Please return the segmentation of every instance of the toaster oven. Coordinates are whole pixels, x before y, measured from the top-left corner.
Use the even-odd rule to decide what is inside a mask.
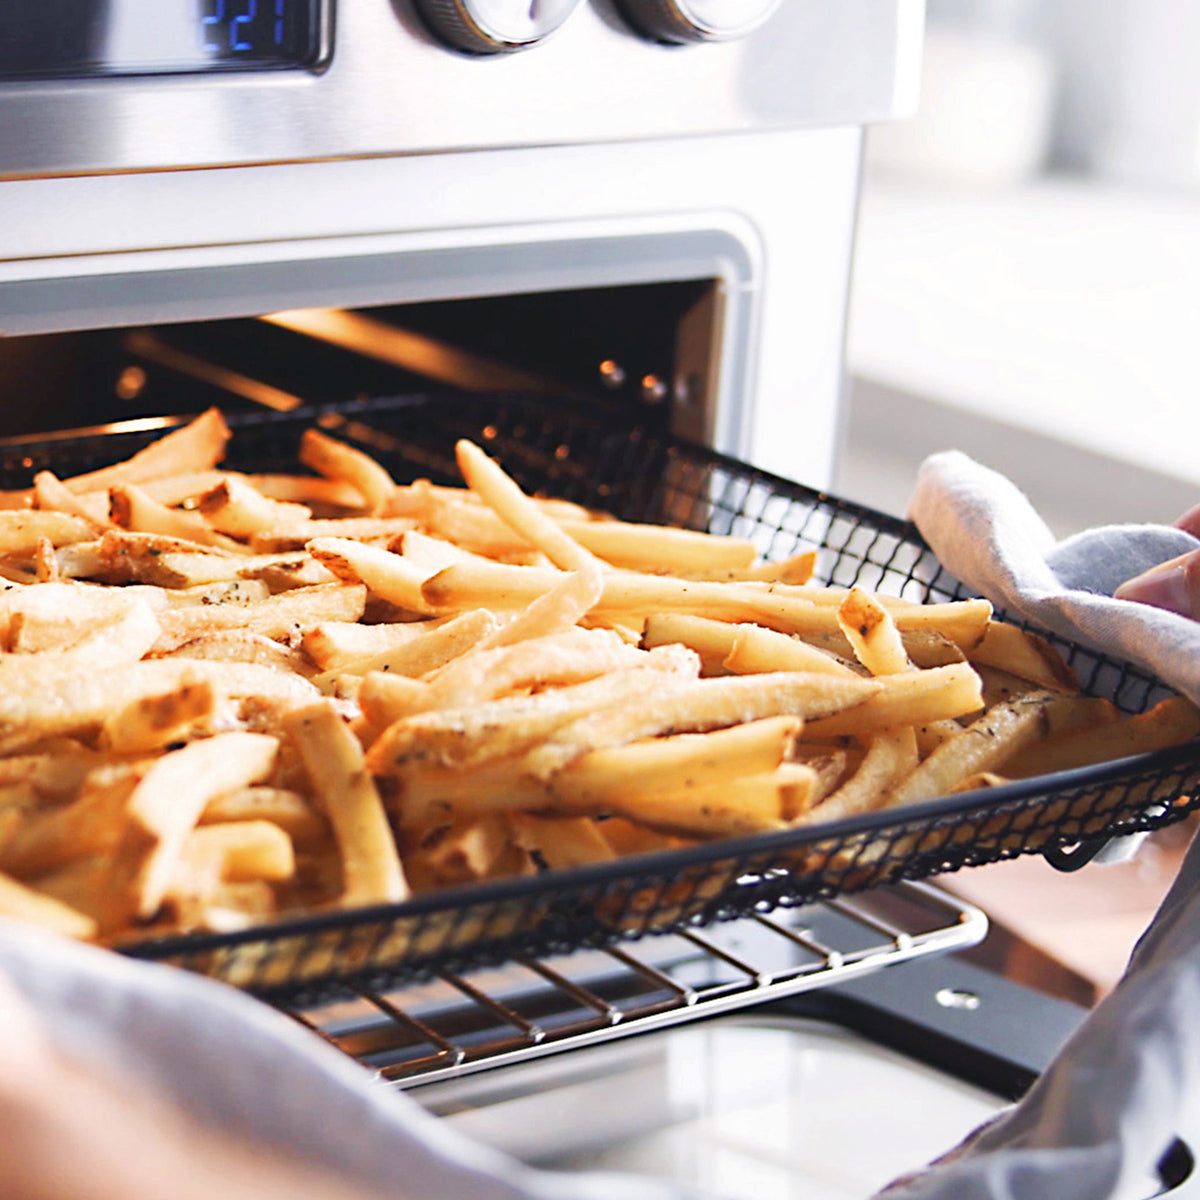
[[[500,392],[562,397],[820,488],[829,484],[839,449],[843,336],[864,126],[905,114],[915,104],[923,0],[451,0],[13,0],[0,16],[0,436],[54,445],[67,429],[143,432],[205,407],[287,410],[410,393]],[[478,972],[448,970],[399,992],[367,988],[320,1007],[285,1006],[294,1017],[478,1136],[543,1163],[666,1169],[733,1194],[794,1195],[798,1170],[825,1196],[855,1195],[947,1144],[1032,1079],[1081,1013],[941,955],[983,939],[984,914],[921,884],[868,895],[574,956],[537,956]],[[834,1179],[828,1162],[780,1154],[814,1091],[814,1073],[858,1080],[869,1095],[923,1087],[949,1114],[918,1143],[904,1103],[860,1119],[861,1091],[821,1102],[825,1119],[862,1136],[831,1141],[841,1162],[872,1162],[873,1170]],[[779,1066],[775,1108],[726,1106],[720,1081],[753,1061]],[[579,1101],[601,1115],[584,1136],[545,1114]],[[610,1093],[602,1085],[616,1076],[639,1081],[636,1107]]]

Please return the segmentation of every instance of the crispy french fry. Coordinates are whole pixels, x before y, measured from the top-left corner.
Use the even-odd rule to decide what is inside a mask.
[[[889,675],[912,670],[899,630],[888,609],[872,596],[860,588],[854,586],[837,610],[839,624],[863,666],[874,676]]]
[[[176,474],[211,469],[223,456],[230,432],[221,413],[216,409],[209,409],[191,422],[163,436],[121,463],[62,481],[72,493],[104,491],[113,486],[128,483],[139,483]]]
[[[279,744],[276,738],[253,733],[229,732],[198,740],[155,759],[132,792],[127,807],[130,823],[114,853],[116,877],[128,887],[134,913],[143,919],[152,918],[160,906],[188,838],[208,803],[220,793],[260,782],[268,776],[274,764]]]
[[[210,680],[185,680],[176,688],[161,694],[142,696],[112,711],[105,719],[101,727],[101,742],[116,754],[145,753],[160,749],[184,736],[192,726],[213,714],[219,696]]]
[[[290,879],[295,871],[295,859],[291,839],[285,831],[272,821],[257,819],[249,819],[223,823],[208,823],[195,828],[187,836],[181,855],[183,860],[204,869],[213,869],[218,879],[224,882],[243,882],[260,879],[277,882]]]
[[[57,899],[0,874],[0,914],[30,922],[55,933],[83,940],[89,940],[97,934],[97,926],[94,920]]]
[[[402,556],[383,549],[343,538],[319,537],[308,543],[309,552],[340,579],[350,582],[361,582],[374,594],[413,613],[431,615],[437,610],[423,598],[422,587],[427,577],[421,568],[416,568]]]
[[[849,779],[801,817],[799,823],[808,824],[842,819],[881,807],[889,788],[910,774],[918,763],[916,740],[911,726],[884,728],[872,736],[866,755]]]
[[[992,620],[979,643],[971,648],[969,657],[974,664],[998,668],[1028,681],[1039,688],[1063,692],[1077,692],[1079,688],[1078,680],[1059,654],[1045,639],[1012,625]]]
[[[376,785],[365,769],[361,747],[333,706],[327,702],[292,711],[285,719],[285,726],[301,757],[323,809],[329,819],[341,853],[344,884],[343,903],[347,905],[400,901],[410,893]]]
[[[814,672],[844,677],[854,677],[855,671],[843,661],[831,654],[796,638],[756,625],[729,625],[737,632],[732,645],[722,664],[725,670],[737,674],[750,674],[774,671],[799,671]]]
[[[774,716],[793,715],[808,719],[855,708],[868,702],[881,687],[877,682],[858,679],[838,679],[805,673],[780,672],[760,677],[739,676],[674,683],[636,701],[601,710],[564,728],[526,758],[529,771],[546,779],[588,750],[623,744],[667,732],[704,731]]]
[[[810,721],[804,735],[821,740],[845,736],[865,737],[891,726],[954,718],[978,712],[984,707],[979,675],[967,663],[877,678],[875,682],[880,691],[855,709]]]
[[[496,513],[511,528],[543,552],[557,566],[565,570],[598,572],[602,570],[602,563],[575,540],[531,501],[497,463],[471,442],[460,439],[455,448],[459,468],[468,484]]]
[[[38,510],[0,510],[0,554],[19,558],[33,554],[40,539],[47,538],[56,546],[67,546],[89,541],[97,537],[97,527],[84,516],[61,512]]]
[[[1015,778],[1022,778],[1085,766],[1182,744],[1200,736],[1200,715],[1195,706],[1183,698],[1176,697],[1164,700],[1145,713],[1115,721],[1104,721],[1094,726],[1065,731],[1036,746],[1030,746],[1002,763],[1004,773]]]
[[[306,505],[275,500],[264,495],[248,483],[235,476],[227,476],[211,489],[199,497],[198,509],[210,528],[220,534],[245,541],[255,534],[266,531],[285,531],[294,526],[303,525],[312,519],[312,511]]]
[[[238,822],[269,822],[283,830],[294,843],[300,846],[318,844],[331,832],[328,820],[314,809],[300,793],[288,789],[261,785],[247,787],[223,793],[209,801],[200,817],[200,826]]]
[[[375,460],[365,453],[345,443],[329,437],[316,429],[308,429],[302,437],[299,455],[301,461],[322,476],[350,484],[363,498],[369,511],[378,512],[386,506],[396,486],[388,472]]]
[[[961,736],[950,740],[937,748],[908,776],[890,787],[885,800],[888,807],[945,795],[965,778],[1003,765],[1004,761],[1043,735],[1048,723],[1047,709],[1053,702],[1053,693],[1040,692],[994,707],[966,728]]]
[[[112,523],[126,530],[188,540],[202,546],[210,546],[230,554],[243,554],[246,550],[241,543],[227,537],[213,528],[198,514],[188,510],[168,508],[154,500],[135,484],[127,483],[114,486],[109,491],[109,513]]]
[[[526,814],[516,814],[509,818],[514,841],[533,858],[534,862],[552,870],[566,870],[595,863],[614,860],[616,854],[594,820],[584,817],[543,817]]]

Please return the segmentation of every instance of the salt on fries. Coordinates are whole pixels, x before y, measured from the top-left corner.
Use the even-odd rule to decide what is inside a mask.
[[[366,453],[315,429],[303,435],[299,458],[314,474],[248,475],[220,469],[230,430],[215,409],[114,466],[65,480],[43,470],[26,491],[5,493],[0,511],[0,910],[70,936],[110,941],[163,931],[242,928],[284,913],[399,901],[416,891],[506,874],[570,867],[714,838],[787,830],[1187,741],[1200,734],[1200,713],[1178,698],[1134,718],[1080,692],[1061,658],[1041,639],[994,621],[986,601],[917,605],[890,596],[810,584],[814,553],[761,563],[748,540],[618,521],[565,502],[530,497],[477,445],[456,447],[466,488],[400,483]]]

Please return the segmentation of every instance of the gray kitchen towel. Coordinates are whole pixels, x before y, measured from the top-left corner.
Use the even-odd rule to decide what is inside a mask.
[[[1118,585],[1153,566],[1200,547],[1200,540],[1181,530],[1161,525],[1117,525],[1095,528],[1058,543],[1027,498],[1011,481],[956,450],[933,455],[922,464],[908,513],[946,569],[975,592],[1057,634],[1143,667],[1200,704],[1200,624],[1175,613],[1111,597]]]
[[[666,1182],[600,1173],[564,1174],[534,1170],[462,1136],[281,1013],[233,989],[172,967],[136,962],[103,949],[70,942],[21,923],[0,918],[0,983],[8,982],[23,997],[51,1044],[78,1064],[91,1064],[98,1074],[174,1104],[205,1125],[281,1151],[293,1162],[310,1162],[382,1196],[406,1200],[678,1200],[683,1194]]]

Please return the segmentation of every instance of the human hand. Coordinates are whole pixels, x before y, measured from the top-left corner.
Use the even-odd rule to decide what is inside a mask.
[[[1200,549],[1164,562],[1125,582],[1113,593],[1116,598],[1144,603],[1195,619],[1200,619]],[[1196,537],[1200,537],[1200,504],[1185,513],[1175,522],[1175,526]]]

